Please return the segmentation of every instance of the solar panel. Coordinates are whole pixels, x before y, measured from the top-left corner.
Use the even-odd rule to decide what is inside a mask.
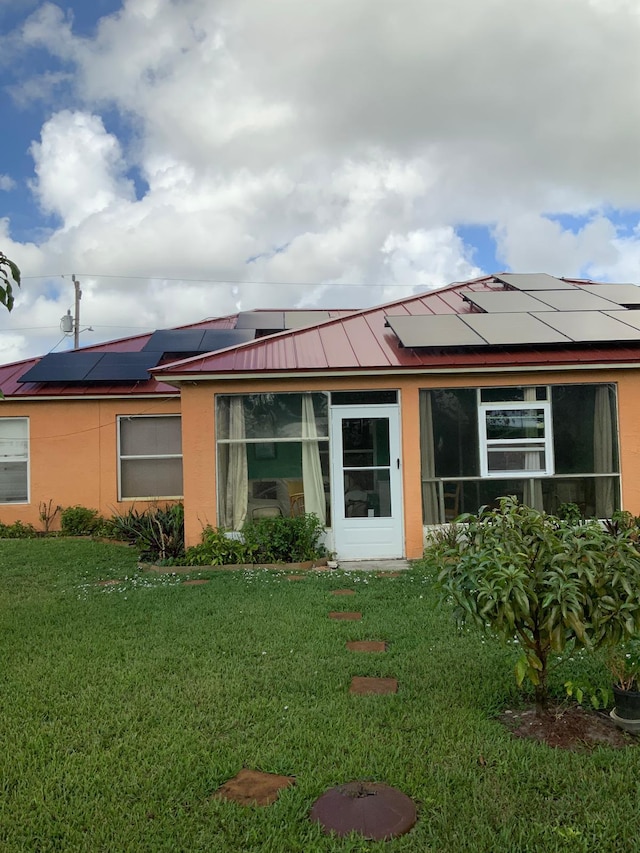
[[[606,315],[637,329],[640,329],[640,311],[628,310],[613,310],[611,311],[604,312]]]
[[[77,382],[82,381],[92,368],[97,364],[105,353],[99,352],[74,351],[63,353],[53,353],[46,355],[20,378],[19,382],[39,382],[56,383]]]
[[[203,329],[195,330],[182,330],[167,329],[155,331],[142,350],[163,353],[201,352],[200,346],[204,333]]]
[[[581,289],[590,293],[597,295],[621,305],[640,305],[640,287],[633,284],[602,284],[600,285],[581,285]]]
[[[522,312],[538,310],[545,310],[545,304],[538,299],[528,293],[514,290],[512,291],[479,291],[475,292],[467,291],[462,291],[461,296],[482,310],[491,313],[514,312]]]
[[[148,369],[156,365],[158,361],[159,353],[142,351],[133,353],[123,352],[113,352],[101,353],[102,357],[96,365],[88,372],[83,381],[87,382],[102,381],[123,382],[148,380],[150,376]]]
[[[254,312],[241,312],[238,316],[236,323],[236,329],[275,330],[284,330],[284,312],[280,311],[256,311]]]
[[[314,325],[330,319],[329,311],[288,311],[284,313],[284,324],[287,329],[291,329]]]
[[[486,314],[470,314],[464,315],[464,320],[490,345],[517,345],[563,343],[570,343],[570,338],[550,327],[544,322],[529,313],[508,313]],[[548,314],[540,315],[546,319]]]
[[[537,299],[555,310],[564,311],[574,311],[615,310],[615,305],[612,301],[595,294],[584,291],[578,288],[574,288],[569,291],[546,291],[537,293]],[[546,310],[543,308],[537,310]]]
[[[444,315],[394,315],[385,317],[387,324],[394,332],[404,347],[482,346],[486,344],[484,340],[465,324],[459,315],[451,314]]]
[[[518,290],[527,291],[554,290],[574,289],[574,286],[550,275],[542,273],[534,274],[497,274],[492,277],[513,287]]]
[[[535,315],[554,328],[568,337],[574,342],[606,342],[640,340],[640,330],[633,327],[613,317],[608,313],[593,311],[574,311],[572,312],[547,312]],[[627,312],[618,312],[623,314]]]
[[[205,331],[201,345],[200,352],[211,352],[254,340],[255,336],[255,330],[251,329],[211,329]]]

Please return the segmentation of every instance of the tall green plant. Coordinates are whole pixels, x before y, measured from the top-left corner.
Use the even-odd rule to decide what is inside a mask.
[[[542,712],[548,703],[548,668],[550,655],[561,653],[569,642],[588,647],[613,646],[640,632],[640,555],[628,529],[612,535],[594,521],[578,527],[520,504],[512,497],[501,498],[498,509],[460,517],[459,536],[454,543],[444,542],[428,550],[426,554],[442,561],[438,580],[445,595],[454,601],[457,615],[461,622],[471,622],[506,640],[515,638],[523,652],[514,669],[519,687],[528,679],[534,687],[537,709]]]
[[[113,535],[131,543],[138,549],[140,559],[149,561],[166,563],[184,557],[184,509],[182,504],[176,504],[165,508],[154,507],[138,511],[134,508],[130,508],[127,513],[115,515],[110,521]]]

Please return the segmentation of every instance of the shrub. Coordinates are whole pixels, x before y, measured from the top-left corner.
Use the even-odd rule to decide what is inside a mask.
[[[596,520],[578,526],[519,504],[514,497],[500,499],[499,509],[463,516],[458,520],[466,523],[465,536],[454,544],[444,542],[428,550],[427,555],[441,560],[438,580],[446,597],[453,600],[460,622],[472,622],[506,640],[515,640],[523,653],[516,665],[516,679],[520,686],[526,677],[534,685],[538,710],[542,710],[548,701],[547,682],[549,654],[560,654],[569,643],[590,648],[613,647],[640,632],[640,555],[633,540],[634,529],[622,530],[611,536]]]
[[[223,530],[207,527],[203,532],[202,543],[187,550],[184,561],[188,565],[209,565],[301,562],[321,558],[326,552],[320,540],[325,528],[314,513],[295,517],[264,518],[245,524],[241,535],[233,536]]]
[[[8,525],[0,522],[0,538],[7,539],[19,539],[34,538],[38,536],[38,532],[32,524],[25,524],[20,521],[17,521],[12,524]]]
[[[180,502],[166,508],[154,507],[140,511],[130,508],[127,513],[114,515],[110,522],[112,535],[133,544],[138,550],[140,559],[152,562],[169,563],[184,559],[184,508]]]
[[[62,509],[60,516],[61,522],[61,530],[64,535],[73,536],[81,536],[93,534],[102,522],[97,510],[78,505]]]

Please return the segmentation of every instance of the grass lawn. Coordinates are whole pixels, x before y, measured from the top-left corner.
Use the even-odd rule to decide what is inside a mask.
[[[417,568],[395,579],[321,572],[292,583],[281,572],[216,572],[205,586],[185,586],[176,578],[138,574],[133,552],[120,546],[82,540],[0,541],[1,651],[0,850],[5,851],[211,851],[215,853],[309,851],[514,851],[625,851],[637,848],[640,750],[599,748],[590,753],[568,753],[511,737],[493,715],[514,697],[511,651],[470,633],[457,634],[447,610],[438,604],[426,570]],[[370,779],[394,785],[417,801],[420,819],[410,834],[388,843],[326,837],[306,818],[314,800],[329,787],[355,779]],[[298,777],[273,806],[247,808],[209,798],[210,794],[244,766]],[[351,676],[394,676],[400,684],[396,696],[355,697],[348,693]],[[386,640],[391,645],[385,654],[358,654],[345,650],[346,640]],[[338,609],[363,611],[362,622],[331,622],[326,614]],[[355,587],[356,596],[331,596],[331,589]],[[96,582],[111,579],[122,581],[105,587]]]

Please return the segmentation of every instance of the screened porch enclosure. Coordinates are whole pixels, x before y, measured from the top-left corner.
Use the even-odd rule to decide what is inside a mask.
[[[620,489],[616,389],[613,384],[577,384],[527,387],[440,389],[422,390],[420,397],[423,522],[427,525],[447,522],[464,512],[476,513],[481,506],[494,506],[499,497],[512,494],[529,506],[554,514],[565,503],[575,503],[584,517],[609,518],[620,505]]]
[[[322,393],[267,393],[216,396],[216,410],[218,522],[221,527],[239,530],[245,522],[267,517],[285,517],[314,512],[325,526],[330,523],[328,406],[327,395]]]

